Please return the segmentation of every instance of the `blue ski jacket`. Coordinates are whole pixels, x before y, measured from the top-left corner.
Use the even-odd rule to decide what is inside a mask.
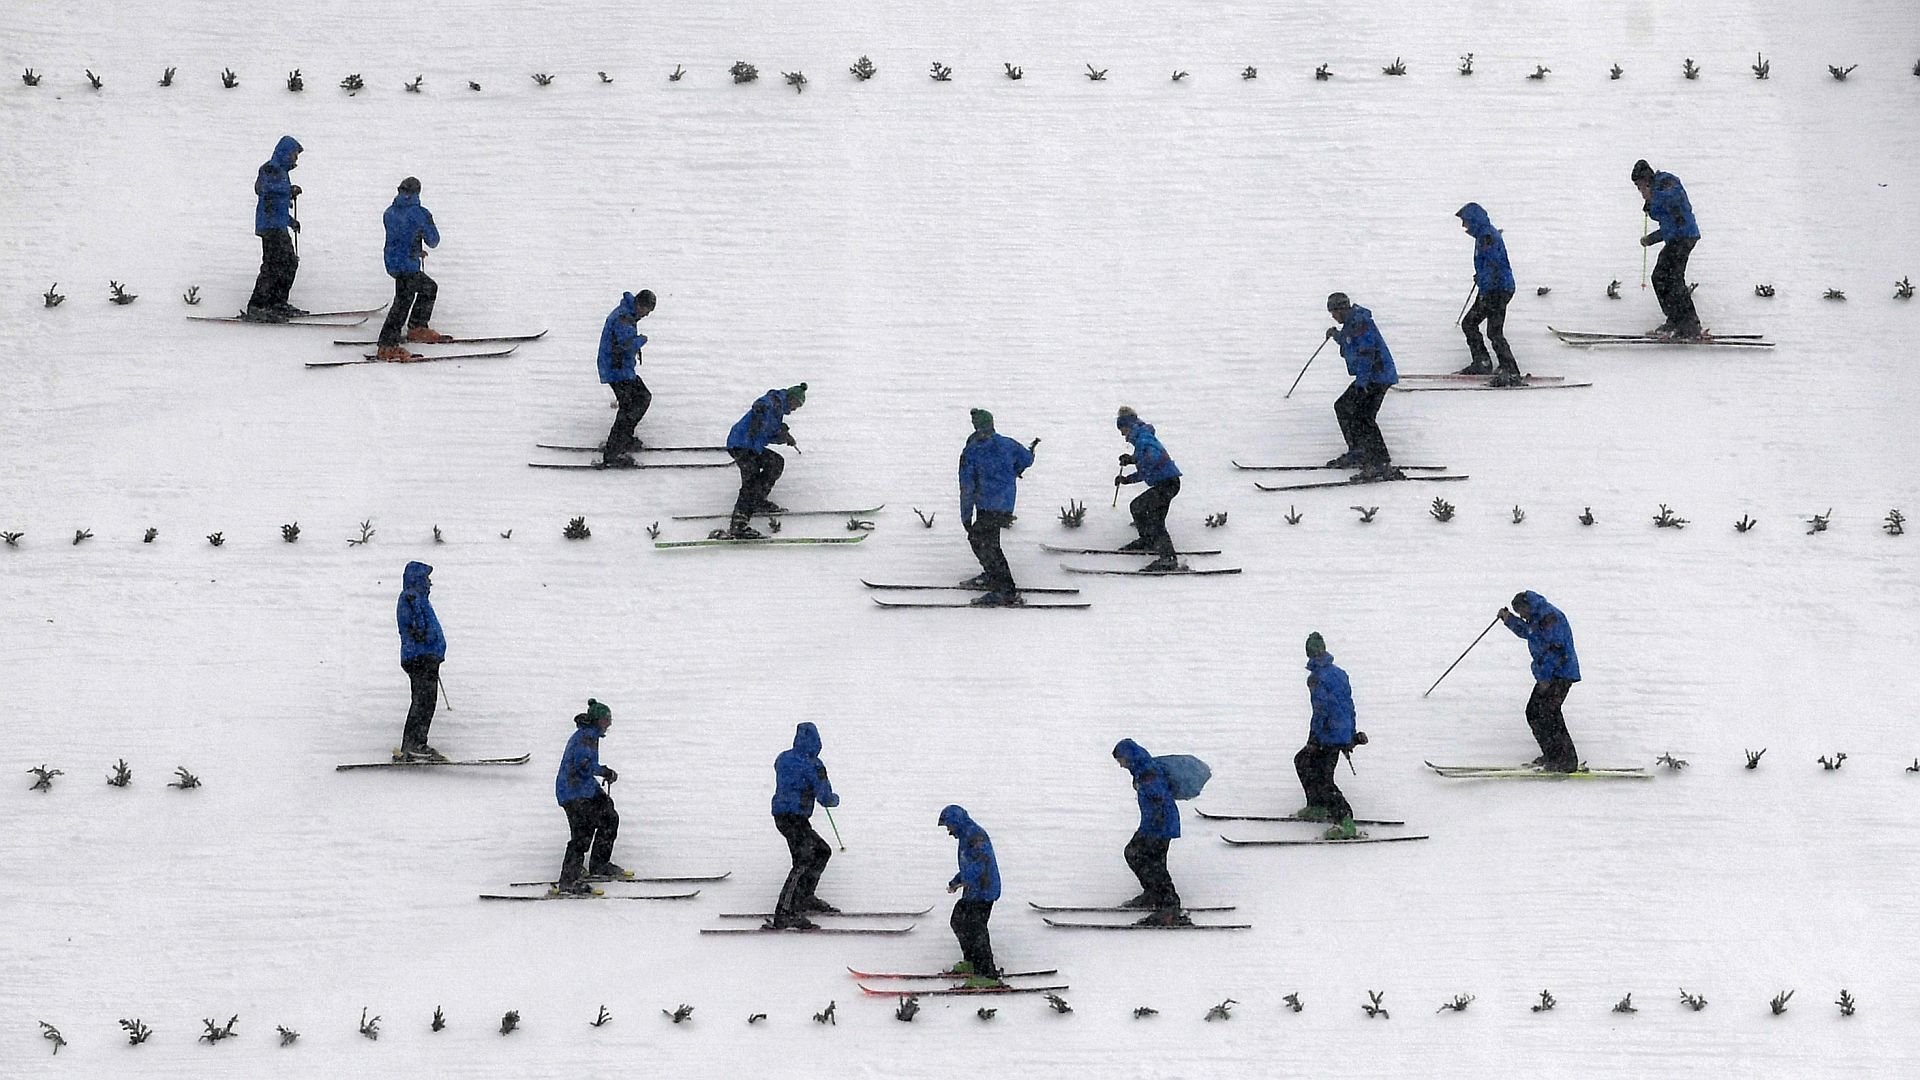
[[[1139,834],[1147,837],[1171,839],[1180,837],[1181,831],[1179,814],[1170,783],[1164,769],[1146,750],[1130,739],[1123,739],[1114,747],[1113,755],[1130,771],[1140,812]]]
[[[1486,212],[1479,204],[1470,202],[1461,208],[1455,215],[1460,218],[1475,241],[1474,264],[1476,285],[1482,293],[1513,293],[1517,288],[1501,232],[1493,227]]]
[[[386,270],[391,276],[419,272],[422,266],[423,248],[437,247],[440,237],[430,211],[420,204],[418,194],[400,191],[382,215],[385,229],[384,262]]]
[[[961,519],[963,526],[971,527],[976,510],[1010,513],[1015,509],[1018,479],[1035,459],[1028,448],[1012,438],[989,431],[970,434],[961,453],[958,468]]]
[[[641,361],[641,351],[648,338],[637,330],[638,313],[636,296],[626,291],[619,303],[606,319],[600,340],[597,360],[600,382],[607,384],[638,379],[637,369]]]
[[[1120,431],[1133,448],[1135,473],[1121,477],[1124,483],[1143,482],[1151,486],[1177,478],[1183,475],[1158,439],[1153,426],[1133,416],[1120,419]]]
[[[1356,725],[1356,718],[1348,677],[1344,670],[1334,664],[1331,654],[1323,653],[1308,659],[1306,666],[1309,673],[1307,680],[1312,711],[1309,737],[1311,742],[1324,746],[1347,747],[1353,744]]]
[[[755,401],[748,411],[730,430],[726,444],[728,449],[739,449],[757,452],[764,451],[770,443],[785,442],[790,438],[784,419],[789,412],[787,391],[783,389],[771,389]]]
[[[1361,388],[1377,385],[1391,386],[1399,380],[1391,353],[1373,321],[1370,310],[1354,304],[1336,336],[1349,373]]]
[[[775,759],[776,788],[771,804],[771,814],[776,815],[797,815],[810,817],[816,801],[829,808],[839,805],[840,799],[831,786],[826,768],[818,756],[822,743],[816,727],[811,721],[797,724],[792,748],[779,754]]]
[[[398,598],[396,611],[402,663],[422,656],[444,661],[446,645],[442,629],[429,599],[431,565],[412,560],[406,565],[403,576],[403,589]]]
[[[296,166],[295,155],[304,148],[293,136],[287,135],[279,140],[269,160],[259,167],[254,187],[257,198],[255,228],[256,234],[292,227],[291,215],[292,185],[288,171]]]
[[[1701,234],[1688,197],[1680,180],[1668,172],[1656,171],[1651,181],[1651,195],[1645,205],[1645,211],[1660,227],[1658,240],[1662,242],[1676,239],[1699,238]]]
[[[1559,679],[1577,682],[1581,677],[1570,626],[1562,612],[1535,592],[1527,590],[1524,594],[1530,609],[1525,620],[1510,612],[1504,621],[1508,629],[1528,642],[1531,656],[1531,672],[1536,681]]]
[[[594,797],[600,793],[598,778],[606,774],[606,769],[599,764],[598,750],[601,737],[596,727],[590,724],[577,727],[567,743],[557,772],[555,784],[556,800],[561,804]]]
[[[970,818],[966,811],[958,805],[948,805],[941,812],[937,823],[955,830],[958,843],[958,873],[949,881],[949,886],[962,886],[962,899],[988,902],[997,901],[1001,895],[1001,881],[991,840],[987,832]]]

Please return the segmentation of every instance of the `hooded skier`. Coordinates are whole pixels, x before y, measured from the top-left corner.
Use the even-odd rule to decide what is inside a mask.
[[[1169,776],[1151,754],[1131,739],[1123,739],[1113,748],[1112,757],[1131,774],[1141,820],[1124,853],[1125,860],[1144,890],[1122,906],[1132,908],[1151,908],[1153,913],[1138,921],[1140,925],[1168,926],[1191,925],[1166,865],[1171,841],[1181,835],[1179,814]]]
[[[402,590],[397,600],[396,611],[401,650],[401,666],[410,679],[410,704],[401,745],[394,755],[395,761],[445,761],[446,757],[427,743],[429,730],[436,708],[439,686],[439,669],[444,659],[446,644],[443,632],[429,598],[431,565],[411,560],[404,569]]]
[[[1469,202],[1456,213],[1464,229],[1474,240],[1474,276],[1477,295],[1460,323],[1468,345],[1472,361],[1459,374],[1493,375],[1493,385],[1518,385],[1523,381],[1504,332],[1505,312],[1517,289],[1503,238],[1479,203]],[[1484,321],[1498,368],[1489,362],[1488,342],[1482,338],[1480,327]]]
[[[288,303],[299,265],[293,234],[301,229],[292,206],[303,189],[290,181],[289,173],[297,164],[303,146],[290,134],[279,139],[268,161],[259,166],[254,188],[257,197],[255,231],[262,244],[262,260],[256,283],[242,317],[249,321],[279,323],[309,313]]]
[[[378,338],[377,359],[402,362],[421,358],[401,345],[403,326],[406,342],[436,344],[452,340],[429,325],[437,296],[437,282],[423,272],[425,249],[437,247],[440,237],[431,212],[420,203],[421,182],[409,176],[399,183],[395,198],[382,215],[386,239],[383,251],[384,267],[395,282],[395,294]]]
[[[826,767],[818,758],[822,743],[816,727],[812,722],[797,723],[792,746],[775,759],[776,789],[770,806],[775,826],[788,845],[793,865],[778,898],[773,918],[765,925],[767,929],[815,930],[819,927],[806,917],[810,913],[835,914],[839,908],[818,899],[814,892],[832,853],[831,848],[809,823],[816,802],[831,809],[841,801],[830,784]]]
[[[750,409],[730,430],[725,446],[742,474],[740,488],[730,522],[729,539],[762,539],[763,535],[750,526],[751,517],[758,514],[777,514],[784,509],[770,500],[770,491],[784,472],[784,458],[771,448],[771,444],[798,445],[785,422],[785,417],[804,406],[808,384],[803,382],[789,388],[769,390],[754,402]]]
[[[1158,557],[1141,570],[1148,573],[1176,571],[1186,569],[1177,559],[1175,546],[1165,525],[1173,498],[1179,494],[1182,474],[1157,438],[1153,425],[1141,420],[1132,407],[1120,406],[1115,421],[1116,427],[1133,448],[1132,452],[1120,454],[1120,466],[1134,466],[1135,472],[1116,474],[1114,485],[1146,483],[1147,489],[1130,501],[1129,509],[1138,538],[1121,547],[1122,551],[1152,553]]]
[[[608,386],[615,396],[619,410],[607,437],[602,456],[602,467],[634,467],[632,452],[642,445],[633,433],[650,406],[651,393],[639,376],[642,348],[647,342],[647,336],[637,330],[637,322],[653,313],[656,302],[655,293],[643,289],[636,293],[624,293],[621,301],[605,320],[597,357],[600,381]]]
[[[1547,771],[1566,773],[1580,771],[1579,759],[1561,710],[1572,684],[1581,680],[1571,629],[1563,613],[1534,591],[1524,591],[1514,596],[1509,607],[1502,607],[1497,615],[1510,631],[1528,642],[1535,685],[1526,708],[1526,719],[1542,754],[1531,763]]]
[[[969,976],[967,986],[988,986],[1000,984],[1000,970],[994,961],[989,926],[993,904],[1001,896],[1001,881],[990,836],[958,805],[948,805],[940,813],[938,821],[957,842],[958,873],[948,883],[948,892],[963,891],[952,910],[950,924],[962,951],[963,959],[950,970],[954,973]]]
[[[1015,606],[1025,603],[1017,588],[1001,545],[1000,532],[1013,524],[1018,480],[1034,461],[1033,444],[1025,445],[994,430],[994,418],[988,410],[976,408],[969,411],[973,430],[967,439],[959,459],[960,518],[982,573],[959,583],[962,587],[986,590],[972,602],[978,606]]]

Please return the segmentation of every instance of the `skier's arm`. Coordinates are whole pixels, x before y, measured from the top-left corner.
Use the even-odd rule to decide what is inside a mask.
[[[423,220],[423,227],[419,235],[427,248],[436,248],[441,239],[432,216],[431,212],[422,207],[421,212]]]
[[[814,797],[821,805],[831,808],[840,804],[840,798],[833,790],[828,777],[828,773],[824,763],[816,763],[817,770],[814,785]]]

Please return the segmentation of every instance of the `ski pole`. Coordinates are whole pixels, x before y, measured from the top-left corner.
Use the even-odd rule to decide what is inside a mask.
[[[843,852],[847,851],[831,812],[831,808],[823,806],[822,808],[826,813],[827,818],[834,832],[839,851]]]
[[[1643,258],[1641,289],[1647,288],[1648,280],[1648,247],[1642,242]],[[1648,218],[1643,211],[1643,220],[1642,239],[1644,240]]]
[[[449,711],[453,711],[454,709],[444,687],[444,681],[436,675],[436,685],[438,689],[442,700]]]
[[[1121,486],[1119,482],[1120,478],[1118,474],[1115,479],[1113,499],[1111,505],[1113,508],[1117,508],[1117,500],[1119,491]]]
[[[1435,682],[1422,696],[1424,697],[1430,694],[1444,679],[1486,635],[1500,620],[1497,615],[1493,620],[1467,648],[1442,674]]]
[[[1292,392],[1296,388],[1313,361],[1330,338],[1324,338],[1301,370],[1285,395],[1282,400],[1290,398]]]
[[[297,195],[289,197],[289,216],[295,227],[289,230],[292,240],[293,253],[297,259],[299,234],[297,210]]]
[[[1461,325],[1468,310],[1471,306],[1478,288],[1477,279],[1470,287],[1467,299],[1461,311],[1456,317],[1456,326]]]

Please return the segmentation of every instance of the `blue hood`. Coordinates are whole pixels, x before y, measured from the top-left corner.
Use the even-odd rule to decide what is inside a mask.
[[[1113,749],[1113,756],[1123,764],[1132,773],[1137,774],[1151,762],[1153,756],[1130,738],[1121,740]]]
[[[1469,233],[1476,237],[1498,235],[1498,231],[1492,226],[1488,214],[1479,204],[1470,202],[1462,207],[1456,214],[1464,223]]]
[[[430,592],[431,586],[429,576],[433,569],[430,565],[416,561],[410,561],[405,568],[403,576],[403,587],[405,591],[424,596]]]
[[[800,722],[796,726],[793,749],[809,757],[817,756],[822,747],[822,742],[815,725],[811,722]]]
[[[298,166],[293,157],[305,148],[291,135],[281,137],[270,157],[271,162],[284,171]]]

